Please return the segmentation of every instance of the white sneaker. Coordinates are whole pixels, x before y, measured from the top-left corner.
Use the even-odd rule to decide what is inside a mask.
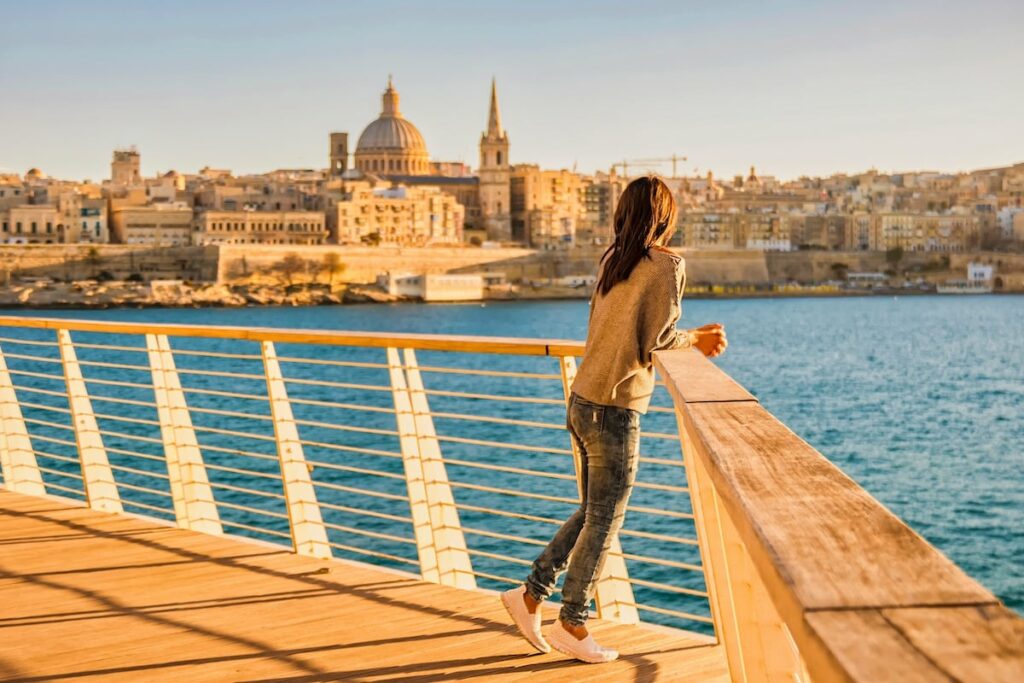
[[[526,592],[526,586],[503,592],[500,597],[503,604],[522,636],[534,647],[539,651],[546,654],[550,652],[551,648],[541,633],[541,610],[539,606],[536,612],[531,614],[527,608],[524,597]]]
[[[587,663],[603,663],[612,661],[618,658],[619,653],[615,650],[603,648],[594,640],[592,635],[588,633],[587,637],[582,640],[577,639],[573,634],[566,630],[559,619],[549,632],[549,643],[556,649],[566,655]]]

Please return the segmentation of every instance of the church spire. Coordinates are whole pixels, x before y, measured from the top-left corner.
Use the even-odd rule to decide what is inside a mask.
[[[487,138],[498,139],[504,136],[504,132],[502,128],[496,88],[496,79],[492,77],[492,84],[489,115],[487,133]]]

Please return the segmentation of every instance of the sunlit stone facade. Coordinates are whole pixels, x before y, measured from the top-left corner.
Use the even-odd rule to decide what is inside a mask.
[[[402,245],[457,244],[463,240],[464,207],[450,195],[434,187],[375,187],[368,183],[351,183],[344,197],[335,206],[339,244],[365,243]]]
[[[203,211],[197,219],[193,242],[200,245],[215,244],[261,244],[316,245],[325,244],[328,233],[322,212],[310,211],[253,211],[249,210],[223,211]]]

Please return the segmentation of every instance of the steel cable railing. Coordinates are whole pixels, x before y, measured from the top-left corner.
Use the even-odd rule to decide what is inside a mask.
[[[32,461],[43,490],[93,503],[82,469],[97,468],[110,478],[124,510],[174,520],[183,526],[291,543],[301,552],[342,557],[418,571],[426,578],[465,587],[500,588],[523,580],[535,555],[579,503],[576,462],[565,428],[565,391],[579,343],[452,337],[447,351],[441,337],[316,333],[309,343],[304,332],[187,328],[182,335],[176,326],[9,319],[0,322],[0,385],[4,435],[15,445],[23,431],[31,447],[6,451],[5,486],[30,489],[23,466]],[[707,632],[711,620],[690,500],[669,396],[660,385],[641,434],[641,467],[609,573],[600,587],[596,606],[602,615],[627,621],[637,618]],[[88,396],[69,401],[67,372],[80,372]],[[77,432],[75,417],[85,409],[97,426],[97,434]],[[78,455],[83,438],[103,457],[86,464]]]

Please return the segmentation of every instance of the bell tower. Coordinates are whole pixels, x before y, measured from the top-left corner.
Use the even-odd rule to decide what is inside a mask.
[[[339,176],[348,170],[348,132],[331,132],[329,135],[329,149],[330,175]]]
[[[481,216],[488,240],[507,241],[511,239],[510,196],[511,169],[508,156],[509,148],[508,136],[502,127],[496,88],[496,81],[492,78],[492,83],[487,131],[480,138],[479,193]]]

